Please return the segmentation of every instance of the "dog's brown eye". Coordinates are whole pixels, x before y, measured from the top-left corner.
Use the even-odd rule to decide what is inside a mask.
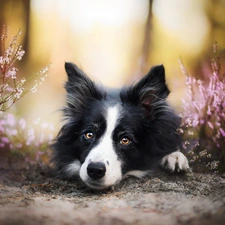
[[[130,142],[131,141],[127,138],[125,137],[121,139],[120,142],[122,145],[128,145]]]
[[[85,135],[86,138],[88,139],[92,139],[94,136],[95,135],[91,132],[87,132]]]

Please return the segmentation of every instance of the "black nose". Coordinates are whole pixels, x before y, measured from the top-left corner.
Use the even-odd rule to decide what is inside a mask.
[[[93,162],[89,164],[87,168],[87,172],[89,176],[93,179],[97,180],[98,179],[102,179],[100,178],[104,177],[106,170],[105,164],[100,162],[93,163]]]

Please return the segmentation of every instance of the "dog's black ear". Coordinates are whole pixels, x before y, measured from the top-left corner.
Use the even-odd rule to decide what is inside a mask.
[[[87,77],[86,76],[82,70],[78,68],[78,66],[73,63],[67,62],[65,62],[65,69],[67,73],[68,77],[68,80],[72,82],[75,80],[79,79],[80,78],[82,79],[83,77]]]
[[[68,77],[68,80],[65,85],[65,88],[67,92],[67,98],[68,106],[71,108],[76,108],[81,105],[85,104],[87,100],[91,100],[95,99],[100,100],[104,97],[104,93],[97,86],[82,70],[78,68],[75,64],[66,62],[65,65],[65,69],[67,73]]]
[[[148,109],[149,108],[158,102],[165,102],[165,100],[169,94],[170,92],[166,84],[165,77],[165,70],[163,65],[159,65],[152,68],[151,69],[141,80],[132,86],[122,90],[121,93],[121,97],[122,101],[126,101],[135,103],[136,104],[140,104],[146,108]]]

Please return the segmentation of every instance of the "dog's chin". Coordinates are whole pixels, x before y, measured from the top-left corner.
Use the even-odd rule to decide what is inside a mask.
[[[96,180],[90,179],[88,179],[85,181],[84,182],[88,187],[92,189],[101,190],[109,188],[117,184],[120,181],[114,182],[116,183],[106,184],[104,181],[104,179]]]
[[[108,188],[108,186],[106,186],[100,183],[92,182],[86,182],[85,184],[90,188],[92,189],[101,190]]]
[[[105,185],[104,182],[105,181],[100,181],[100,180],[98,181],[90,179],[89,178],[86,182],[85,180],[85,184],[92,189],[96,189],[100,190],[108,188],[110,186]]]

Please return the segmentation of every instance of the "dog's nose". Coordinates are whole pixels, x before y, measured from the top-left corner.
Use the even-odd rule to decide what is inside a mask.
[[[97,180],[98,179],[102,179],[100,178],[104,177],[106,170],[105,164],[101,162],[99,162],[93,163],[93,162],[89,164],[87,168],[87,172],[89,176],[93,179]]]

